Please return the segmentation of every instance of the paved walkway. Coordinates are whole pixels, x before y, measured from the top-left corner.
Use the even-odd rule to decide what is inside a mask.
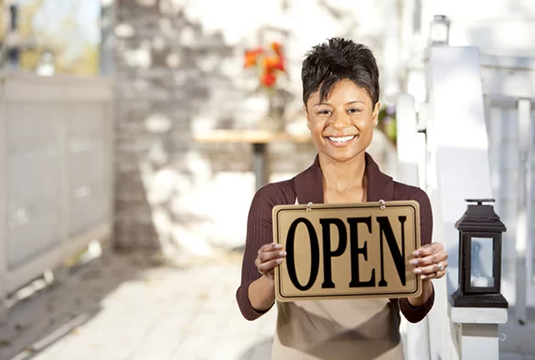
[[[184,267],[156,264],[137,255],[112,255],[96,260],[80,268],[64,280],[61,284],[42,291],[28,300],[18,303],[7,315],[0,326],[0,359],[67,360],[216,360],[269,360],[275,316],[274,310],[255,322],[244,321],[238,310],[234,295],[240,276],[240,256],[226,256],[210,263],[205,262]]]
[[[131,254],[108,255],[75,269],[61,282],[38,292],[27,300],[18,302],[0,321],[0,360],[247,360],[269,360],[276,313],[272,311],[256,321],[248,322],[241,317],[235,301],[235,291],[239,282],[241,254],[220,256],[217,260],[193,263],[183,267],[160,263],[145,256]],[[502,353],[500,357],[509,360],[535,360],[533,356]]]

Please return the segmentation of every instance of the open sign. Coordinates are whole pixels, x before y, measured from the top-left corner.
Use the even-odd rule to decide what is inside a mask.
[[[369,297],[387,297],[391,298],[415,296],[419,296],[422,290],[420,278],[413,273],[413,268],[409,263],[413,251],[420,247],[420,223],[419,204],[415,201],[394,201],[381,204],[375,203],[298,205],[276,205],[273,210],[273,221],[274,241],[282,245],[287,254],[284,262],[276,268],[275,277],[276,297],[278,301],[315,300],[330,298]]]

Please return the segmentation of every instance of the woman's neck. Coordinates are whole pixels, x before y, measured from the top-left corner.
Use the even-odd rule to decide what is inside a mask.
[[[343,193],[349,190],[356,189],[365,189],[366,185],[365,176],[366,163],[364,151],[356,157],[346,162],[338,162],[327,156],[320,153],[319,156],[319,160],[323,175],[323,180],[324,190],[333,190],[339,193]]]

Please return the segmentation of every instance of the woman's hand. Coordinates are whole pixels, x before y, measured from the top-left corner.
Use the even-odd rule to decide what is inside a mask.
[[[281,264],[287,252],[282,251],[282,246],[278,244],[272,243],[264,245],[259,249],[255,264],[259,272],[263,276],[252,282],[249,287],[248,294],[250,302],[253,308],[258,311],[265,311],[269,310],[275,301],[274,282],[274,269]]]
[[[274,271],[275,267],[281,264],[283,260],[286,255],[286,252],[282,251],[282,245],[273,243],[264,245],[259,249],[257,257],[255,263],[259,272],[270,280],[274,280]]]
[[[446,273],[446,269],[448,265],[447,261],[448,255],[445,251],[443,245],[439,243],[431,243],[420,248],[413,252],[414,257],[409,263],[415,267],[414,273],[420,275],[422,280],[438,279],[443,277]]]
[[[415,267],[414,272],[416,274],[421,275],[423,291],[419,297],[412,297],[407,299],[412,306],[417,307],[422,306],[430,297],[433,293],[433,287],[430,280],[441,278],[446,274],[446,269],[448,265],[447,261],[448,255],[445,251],[443,245],[439,243],[431,243],[420,248],[413,252],[414,257],[409,263]]]

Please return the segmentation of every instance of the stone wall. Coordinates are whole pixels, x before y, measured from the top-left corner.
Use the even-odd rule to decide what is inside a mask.
[[[376,53],[380,59],[380,29],[363,31],[359,26],[358,12],[333,8],[328,1],[269,1],[234,0],[224,2],[217,0],[174,1],[170,0],[115,0],[114,76],[116,80],[116,247],[136,247],[161,249],[168,255],[210,254],[217,247],[240,247],[244,240],[247,213],[255,188],[251,149],[248,144],[205,144],[194,141],[191,135],[217,129],[244,129],[257,127],[267,108],[266,96],[254,91],[258,80],[243,70],[242,57],[245,50],[275,39],[282,42],[287,49],[289,76],[284,85],[291,96],[287,114],[293,131],[302,131],[305,125],[301,104],[300,68],[304,52],[313,45],[335,35],[350,36],[379,49]],[[287,178],[306,168],[313,160],[315,152],[311,144],[289,144],[274,144],[270,148],[270,165],[273,181]],[[385,147],[380,145],[379,152],[384,152]]]

